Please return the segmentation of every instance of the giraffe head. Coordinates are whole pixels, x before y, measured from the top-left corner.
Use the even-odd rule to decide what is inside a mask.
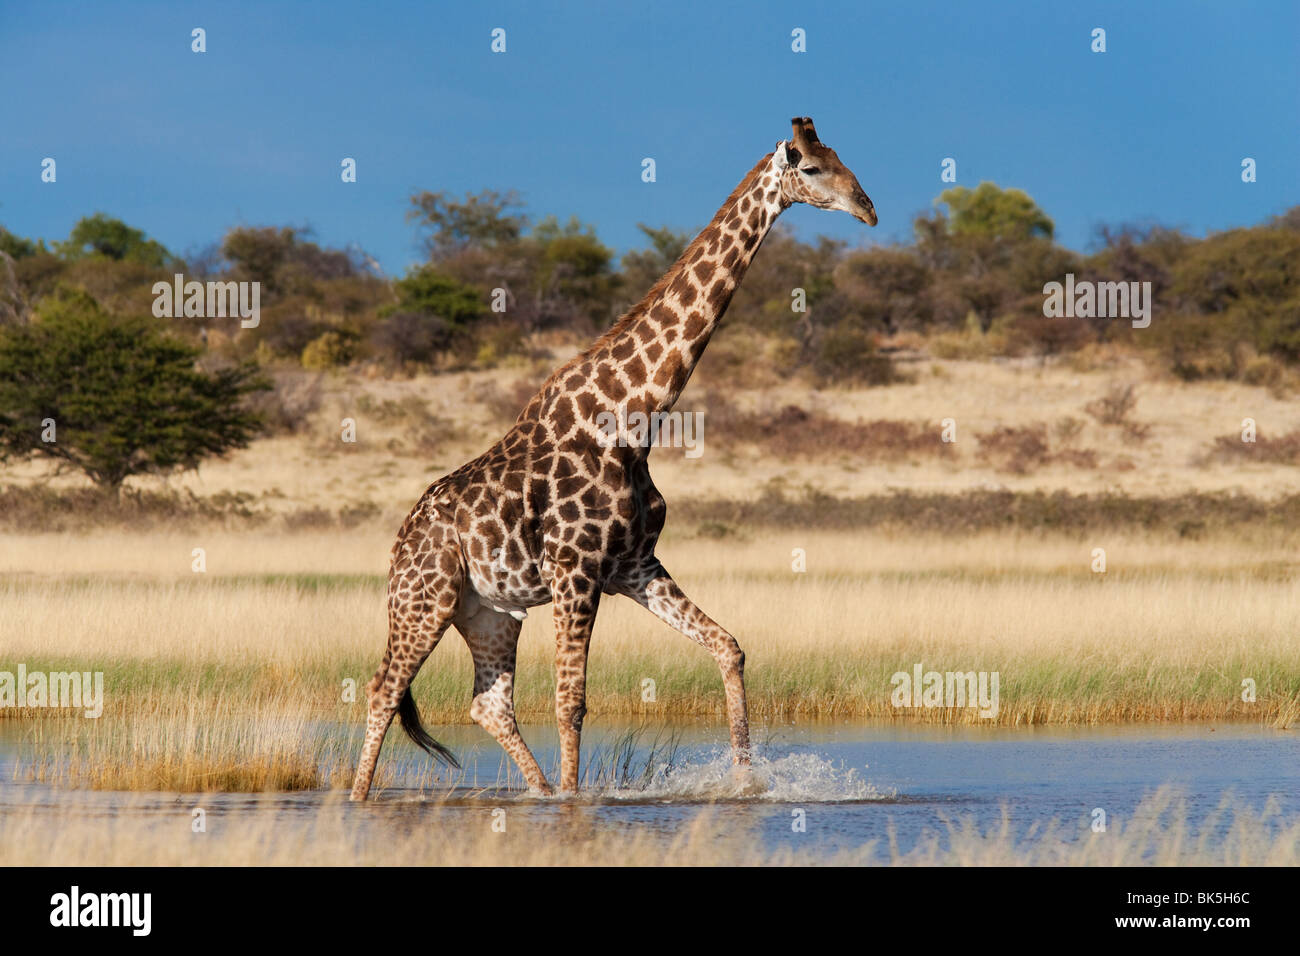
[[[792,203],[803,202],[820,208],[845,211],[870,226],[876,226],[878,219],[873,204],[852,172],[842,164],[834,150],[821,143],[810,117],[794,117],[792,121],[792,139],[777,143],[776,161],[783,168],[781,180],[783,198]]]

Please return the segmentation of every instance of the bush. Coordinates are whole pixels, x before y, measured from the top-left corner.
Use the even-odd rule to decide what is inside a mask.
[[[422,364],[431,362],[439,352],[449,348],[453,340],[453,329],[440,317],[419,312],[397,311],[376,323],[371,333],[370,341],[380,351],[389,356],[399,364],[411,363]]]
[[[1210,459],[1232,463],[1248,461],[1273,464],[1300,465],[1300,430],[1294,430],[1278,438],[1270,439],[1258,433],[1254,442],[1244,442],[1239,434],[1216,437]]]
[[[355,338],[336,331],[330,331],[322,334],[307,345],[302,352],[301,361],[303,367],[310,370],[323,371],[347,365],[356,356]]]
[[[276,372],[271,380],[270,387],[261,394],[253,396],[248,406],[261,416],[268,431],[274,433],[295,434],[305,429],[322,404],[322,378],[321,374],[309,375],[298,372]]]
[[[200,350],[163,333],[155,320],[111,316],[84,292],[66,292],[46,302],[32,324],[0,328],[0,458],[24,458],[39,454],[79,469],[103,488],[116,491],[127,476],[145,473],[162,474],[195,467],[205,458],[246,446],[263,426],[259,416],[245,406],[244,397],[267,386],[250,364],[205,372],[195,367]]]
[[[1048,462],[1049,450],[1046,427],[1043,423],[1019,427],[999,427],[990,432],[979,433],[977,437],[979,444],[979,458],[996,466],[998,470],[1019,474],[1025,474]]]
[[[1135,384],[1112,384],[1105,394],[1085,405],[1084,410],[1102,425],[1122,425],[1126,423],[1129,415],[1136,406]]]
[[[395,282],[394,286],[399,298],[398,304],[380,310],[381,316],[405,312],[438,317],[456,332],[468,330],[487,310],[481,294],[476,289],[440,272],[435,268],[427,265],[413,270],[405,277]]]
[[[810,369],[820,383],[886,385],[897,380],[897,375],[890,357],[878,354],[872,335],[843,321],[821,334],[813,345]]]
[[[926,454],[945,457],[955,454],[955,445],[942,441],[938,423],[919,421],[881,420],[851,422],[789,404],[769,413],[743,411],[732,403],[722,392],[715,390],[706,394],[702,403],[705,409],[709,440],[725,447],[746,444],[757,445],[766,453],[780,459],[811,458],[844,455],[877,460],[898,461]]]

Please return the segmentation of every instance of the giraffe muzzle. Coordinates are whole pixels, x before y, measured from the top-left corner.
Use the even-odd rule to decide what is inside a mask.
[[[856,219],[873,227],[878,224],[878,217],[873,204],[869,197],[859,187],[854,197],[855,209],[850,212]]]

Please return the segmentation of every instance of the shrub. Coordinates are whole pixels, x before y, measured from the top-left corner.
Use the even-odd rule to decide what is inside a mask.
[[[1239,434],[1216,437],[1209,458],[1220,461],[1232,463],[1246,461],[1291,465],[1300,465],[1300,428],[1275,439],[1270,439],[1258,433],[1254,442],[1243,442]]]
[[[898,378],[891,360],[877,352],[873,338],[869,333],[846,322],[842,322],[821,334],[813,345],[810,369],[821,383],[880,385],[890,384]]]
[[[250,400],[249,407],[261,416],[269,432],[276,433],[295,434],[305,429],[313,415],[319,410],[322,400],[322,374],[308,375],[298,372],[277,372],[271,377],[270,388]]]
[[[336,331],[330,331],[322,334],[307,345],[302,352],[301,363],[305,369],[323,371],[347,365],[356,355],[355,339]]]
[[[947,456],[955,453],[954,444],[942,442],[940,429],[936,423],[899,420],[847,421],[789,404],[770,412],[746,412],[734,405],[722,392],[714,390],[706,394],[702,403],[706,411],[709,441],[725,446],[754,443],[766,453],[781,459],[822,457],[846,454],[872,460],[896,461],[922,454]]]
[[[522,330],[515,326],[502,324],[489,327],[478,333],[477,338],[478,343],[474,361],[480,367],[492,367],[509,357],[527,354],[526,343]]]
[[[246,395],[268,387],[251,364],[205,372],[195,367],[201,350],[163,333],[155,320],[118,317],[106,313],[85,292],[66,292],[47,301],[32,324],[0,328],[0,458],[23,458],[39,454],[80,470],[103,488],[116,491],[127,476],[195,468],[203,459],[245,446],[262,428],[261,418],[244,404]]]
[[[1112,384],[1106,393],[1085,405],[1084,410],[1102,425],[1112,426],[1125,424],[1129,415],[1136,406],[1136,387],[1132,384]]]
[[[1040,423],[1019,427],[1001,426],[992,431],[977,434],[979,445],[979,459],[995,465],[998,470],[1019,474],[1025,474],[1045,464],[1049,458],[1049,449],[1046,426]]]

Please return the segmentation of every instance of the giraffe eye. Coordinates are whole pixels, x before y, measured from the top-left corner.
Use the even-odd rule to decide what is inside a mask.
[[[806,167],[799,170],[807,175],[817,175],[822,171],[818,168],[814,167]]]

